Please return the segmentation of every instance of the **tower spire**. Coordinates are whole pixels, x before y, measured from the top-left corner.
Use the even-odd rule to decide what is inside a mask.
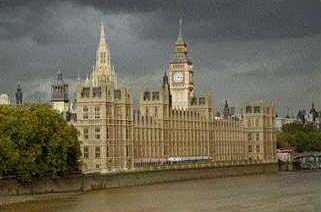
[[[100,44],[103,43],[105,43],[105,32],[103,19],[101,20],[100,29]]]
[[[96,53],[96,63],[94,67],[93,68],[92,74],[90,77],[91,83],[89,83],[93,86],[97,86],[104,85],[109,82],[109,85],[114,78],[112,75],[114,75],[114,71],[112,65],[110,53],[109,46],[106,40],[105,33],[104,23],[101,19],[100,26],[100,30],[99,41]]]
[[[177,39],[177,42],[184,42],[182,30],[182,26],[183,20],[181,17],[179,20],[179,31]]]

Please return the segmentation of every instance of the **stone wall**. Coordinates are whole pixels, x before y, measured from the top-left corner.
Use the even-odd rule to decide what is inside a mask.
[[[256,165],[236,166],[213,168],[202,168],[186,169],[170,170],[136,171],[114,174],[99,174],[77,175],[34,182],[29,185],[21,185],[14,179],[10,178],[0,179],[0,196],[33,194],[38,194],[62,192],[69,192],[88,191],[92,190],[131,186],[178,181],[196,179],[224,177],[254,174],[276,173],[278,170],[278,164],[258,164]]]

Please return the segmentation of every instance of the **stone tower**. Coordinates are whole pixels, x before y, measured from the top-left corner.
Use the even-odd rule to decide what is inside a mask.
[[[19,83],[15,94],[16,98],[16,103],[17,105],[21,105],[23,101],[23,93],[20,85]]]
[[[108,44],[105,39],[105,35],[103,22],[101,22],[100,36],[96,56],[96,63],[91,73],[83,83],[78,76],[77,85],[77,128],[80,133],[80,138],[82,142],[81,147],[83,155],[83,161],[82,172],[101,172],[103,173],[129,169],[133,168],[134,163],[133,156],[133,113],[133,104],[129,89],[122,87],[117,90],[117,82],[115,70],[112,64]]]
[[[172,98],[172,103],[173,109],[188,109],[190,101],[194,96],[193,68],[192,63],[188,56],[188,50],[187,45],[183,39],[182,28],[182,19],[180,19],[179,24],[179,31],[177,39],[175,46],[174,53],[169,65],[169,71],[170,83]]]
[[[62,69],[60,68],[58,68],[56,76],[56,80],[52,82],[51,87],[51,99],[50,101],[53,108],[61,113],[68,111],[69,111],[69,100],[68,96],[69,90],[68,84],[63,80],[63,76]]]
[[[266,104],[262,102],[251,102],[250,104],[246,104],[243,110],[243,120],[245,137],[245,141],[247,145],[246,152],[247,158],[250,160],[254,160],[268,162],[275,162],[276,158],[276,135],[274,127],[275,117],[275,112],[273,106]]]

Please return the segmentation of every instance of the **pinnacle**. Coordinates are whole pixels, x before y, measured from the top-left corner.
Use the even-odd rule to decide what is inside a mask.
[[[100,33],[100,42],[105,41],[105,35],[104,24],[103,20],[101,20]]]
[[[184,42],[182,30],[182,23],[183,21],[181,17],[179,20],[179,31],[177,39],[177,42]]]

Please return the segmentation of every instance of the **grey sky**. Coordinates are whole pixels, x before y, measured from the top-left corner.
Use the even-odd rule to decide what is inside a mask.
[[[58,66],[63,67],[65,76],[71,84],[79,72],[83,78],[90,71],[94,61],[100,18],[104,19],[107,38],[111,49],[112,59],[115,64],[120,80],[125,79],[133,89],[133,95],[137,98],[143,87],[158,88],[160,76],[167,67],[177,34],[178,18],[184,17],[183,30],[190,51],[190,56],[194,64],[197,87],[197,93],[207,90],[213,90],[216,108],[220,108],[226,98],[234,105],[238,107],[247,100],[272,100],[282,114],[289,109],[294,115],[299,108],[309,107],[313,100],[319,108],[321,101],[321,8],[319,0],[204,0],[185,0],[175,1],[153,0],[108,0],[104,1],[70,0],[45,1],[41,0],[0,0],[0,93],[7,93],[13,96],[17,83],[21,84],[28,100],[48,99],[49,83],[54,77]]]

